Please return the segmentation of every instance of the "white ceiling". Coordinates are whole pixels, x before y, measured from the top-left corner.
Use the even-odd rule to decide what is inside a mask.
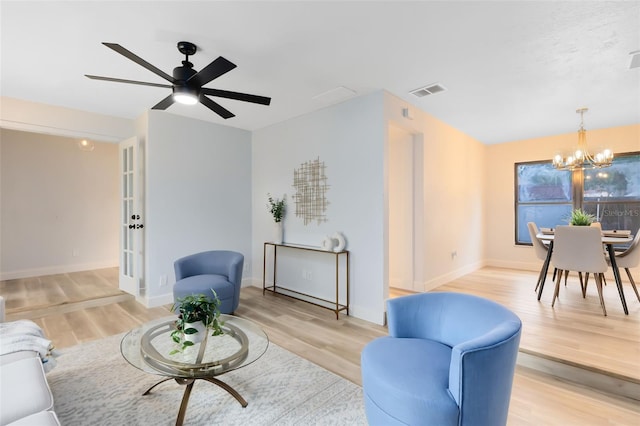
[[[181,39],[197,44],[200,50],[190,59],[198,71],[220,55],[235,63],[238,67],[205,86],[272,97],[271,107],[219,98],[219,102],[237,115],[225,121],[202,105],[190,107],[174,104],[169,112],[253,131],[324,107],[333,102],[316,96],[344,85],[360,96],[383,88],[487,144],[577,131],[579,123],[576,107],[589,106],[584,127],[591,129],[640,123],[640,68],[629,69],[632,51],[640,50],[640,1],[472,1],[468,2],[340,1],[309,2],[127,1],[0,1],[1,36],[1,96],[5,96],[133,119],[168,95],[168,89],[90,80],[84,74],[165,83],[161,78],[106,47],[100,42],[116,42],[169,74],[184,59],[175,46]],[[441,83],[448,91],[419,99],[408,91],[433,83]]]

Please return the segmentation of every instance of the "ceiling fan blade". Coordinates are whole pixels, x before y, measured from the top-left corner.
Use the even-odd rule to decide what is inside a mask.
[[[200,87],[230,71],[236,67],[236,65],[224,58],[220,56],[204,68],[187,80],[189,83],[195,82]]]
[[[116,78],[106,77],[91,75],[85,75],[85,76],[91,79],[123,83],[142,85],[157,87],[168,88],[172,88],[172,85],[154,83],[129,80]]]
[[[270,105],[271,98],[255,95],[236,92],[215,89],[203,88],[202,87],[201,92],[202,93],[213,96],[231,99],[266,105]]]
[[[222,117],[222,118],[227,119],[235,116],[235,115],[214,101],[201,94],[200,98],[200,102],[207,107]]]
[[[111,43],[103,42],[102,44],[108,47],[124,56],[142,66],[147,69],[166,80],[172,83],[175,83],[174,78],[151,64],[146,61],[120,45],[115,43]]]
[[[159,103],[152,107],[152,109],[160,110],[164,110],[171,106],[174,102],[173,94],[171,94],[165,98],[159,102]]]

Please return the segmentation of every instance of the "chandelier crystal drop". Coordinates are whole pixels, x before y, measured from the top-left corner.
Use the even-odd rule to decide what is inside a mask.
[[[553,159],[553,164],[556,169],[561,170],[596,169],[607,167],[611,166],[614,155],[610,149],[606,149],[593,155],[588,150],[586,138],[586,131],[584,128],[584,113],[588,111],[588,108],[580,108],[575,111],[580,114],[581,118],[580,128],[578,131],[578,145],[574,152],[565,157],[558,153]]]

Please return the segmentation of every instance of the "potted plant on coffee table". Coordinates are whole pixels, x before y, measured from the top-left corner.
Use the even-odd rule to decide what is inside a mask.
[[[215,291],[211,289],[212,295],[211,297],[204,294],[192,294],[178,299],[171,309],[172,312],[178,311],[179,315],[175,323],[176,329],[171,333],[171,337],[174,342],[180,345],[179,349],[172,350],[169,354],[174,354],[183,350],[203,340],[209,329],[214,337],[224,333],[222,328],[223,322],[219,320],[220,312],[219,307],[220,301]]]

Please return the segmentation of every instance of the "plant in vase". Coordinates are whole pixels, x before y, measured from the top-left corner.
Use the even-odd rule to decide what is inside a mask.
[[[594,215],[587,213],[581,209],[574,209],[571,213],[568,222],[570,225],[577,226],[590,226],[596,219]]]
[[[283,240],[283,233],[282,220],[284,217],[286,209],[286,200],[285,202],[286,195],[281,199],[275,199],[268,193],[268,208],[274,219],[276,228],[275,229],[275,233],[274,242],[280,244]]]
[[[171,337],[174,342],[181,346],[177,349],[173,350],[169,353],[172,355],[185,349],[192,346],[200,340],[193,338],[200,332],[209,332],[206,330],[211,330],[213,336],[217,336],[225,333],[222,329],[223,322],[219,320],[220,312],[219,307],[220,301],[215,291],[211,289],[214,297],[210,297],[204,294],[198,294],[188,295],[178,299],[171,309],[172,312],[178,311],[179,315],[175,323],[176,329],[171,333]],[[197,329],[202,327],[202,331]]]

